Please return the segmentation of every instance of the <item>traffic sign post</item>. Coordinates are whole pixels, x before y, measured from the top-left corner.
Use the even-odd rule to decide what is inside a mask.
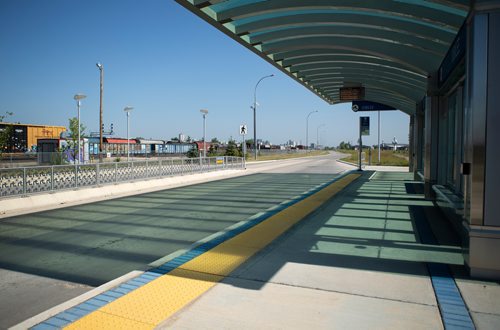
[[[246,145],[245,136],[247,133],[247,125],[243,124],[244,125],[240,125],[240,129],[239,130],[240,134],[242,137],[242,143],[243,161],[243,165],[245,169],[246,167]]]
[[[359,155],[358,160],[359,166],[358,170],[361,171],[362,169],[362,145],[363,147],[362,140],[362,136],[365,135],[369,135],[369,127],[370,117],[360,117],[359,126],[359,145],[358,150],[359,148]]]
[[[378,137],[377,141],[378,147],[378,163],[380,164],[381,160],[381,156],[380,133],[380,111],[391,110],[397,110],[393,107],[389,106],[380,103],[362,100],[352,100],[352,111],[356,112],[361,111],[378,111]]]

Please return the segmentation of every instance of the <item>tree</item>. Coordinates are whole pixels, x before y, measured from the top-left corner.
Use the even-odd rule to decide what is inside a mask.
[[[5,151],[12,151],[12,141],[13,137],[14,129],[13,125],[8,124],[3,127],[5,128],[0,128],[0,153],[4,152]],[[0,122],[2,122],[8,117],[12,116],[14,112],[10,112],[6,111],[4,115],[0,115]]]
[[[171,140],[173,142],[180,142],[179,138],[177,137],[172,137]]]
[[[187,157],[190,158],[195,158],[199,157],[199,152],[197,148],[194,147],[190,149],[186,154]]]
[[[69,118],[69,130],[71,138],[72,139],[68,141],[69,146],[73,151],[73,155],[76,160],[76,158],[79,152],[79,150],[77,150],[78,146],[78,118],[76,117],[72,117],[74,118]],[[83,137],[86,128],[80,121],[80,136]]]
[[[210,146],[208,150],[208,156],[211,157],[217,156],[219,151],[219,147],[220,141],[215,137],[211,139]]]
[[[342,150],[348,150],[352,149],[352,144],[351,146],[350,142],[346,142],[342,141],[339,145],[338,148]]]
[[[13,114],[13,112],[9,112],[7,111],[6,110],[5,115],[0,115],[0,122],[3,122],[6,117],[14,115]]]
[[[209,147],[207,155],[209,156],[207,157],[214,157],[218,155],[218,149],[216,144],[212,143],[211,143],[210,147]]]
[[[235,141],[231,139],[228,143],[227,146],[225,154],[225,156],[237,156],[237,157],[241,156],[240,150],[238,149]]]

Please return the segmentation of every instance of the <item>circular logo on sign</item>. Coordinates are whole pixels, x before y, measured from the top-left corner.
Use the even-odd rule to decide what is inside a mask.
[[[353,104],[352,106],[352,110],[355,112],[357,112],[359,110],[359,106],[357,104]]]

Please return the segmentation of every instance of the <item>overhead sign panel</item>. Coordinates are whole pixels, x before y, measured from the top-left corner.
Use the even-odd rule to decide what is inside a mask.
[[[362,101],[358,100],[356,101],[352,101],[352,109],[354,112],[361,111],[370,111],[389,110],[397,110],[394,108],[380,103],[368,101]]]
[[[359,100],[363,99],[365,94],[365,90],[364,87],[344,87],[340,88],[340,100],[343,101],[348,101]]]

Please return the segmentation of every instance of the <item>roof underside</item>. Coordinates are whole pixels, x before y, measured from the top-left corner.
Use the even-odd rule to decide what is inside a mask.
[[[365,88],[365,100],[386,104],[410,114],[414,113],[417,103],[425,93],[429,74],[437,70],[469,11],[469,0],[450,1],[446,0],[380,0],[376,1],[332,0],[175,0],[180,4],[268,61],[326,101],[331,104],[340,103],[339,88],[361,86]]]

